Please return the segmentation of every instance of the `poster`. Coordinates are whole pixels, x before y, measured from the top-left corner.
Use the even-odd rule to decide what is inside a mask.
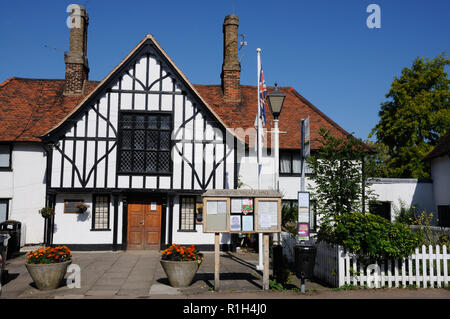
[[[231,215],[230,218],[230,231],[241,231],[241,216],[239,215]]]
[[[246,215],[253,212],[253,200],[250,198],[244,198],[242,199],[241,208],[241,212]]]
[[[217,213],[220,214],[226,214],[227,212],[227,201],[218,201],[217,204]]]
[[[247,215],[249,216],[242,216],[242,231],[248,232],[252,232],[254,231],[253,222],[253,216],[251,215]]]
[[[309,224],[305,223],[299,223],[298,226],[298,239],[301,240],[309,240]]]

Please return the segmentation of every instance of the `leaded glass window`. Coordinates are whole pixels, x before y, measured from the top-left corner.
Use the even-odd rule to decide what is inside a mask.
[[[143,114],[125,113],[121,116],[120,125],[120,144],[119,167],[119,172],[133,174],[133,173],[146,174],[165,174],[170,173],[171,161],[170,155],[171,143],[171,115],[165,114]]]
[[[94,198],[93,222],[93,227],[91,227],[95,230],[109,230],[109,196],[107,195],[95,195]]]
[[[195,230],[195,216],[196,198],[194,197],[182,197],[181,199],[180,216],[180,230]]]

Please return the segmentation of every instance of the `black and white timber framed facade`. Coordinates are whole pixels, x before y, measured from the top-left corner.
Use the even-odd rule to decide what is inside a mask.
[[[81,197],[92,206],[95,195],[110,195],[110,229],[94,232],[83,223],[73,222],[74,216],[63,214],[55,222],[56,230],[53,236],[53,243],[92,244],[126,249],[128,233],[128,204],[135,199],[150,198],[162,204],[160,248],[175,242],[190,242],[189,237],[195,237],[195,243],[199,244],[199,237],[205,237],[204,244],[209,244],[208,235],[201,233],[201,225],[198,231],[174,233],[173,226],[180,210],[180,196],[187,195],[198,197],[207,189],[219,189],[234,188],[237,183],[235,153],[237,139],[212,112],[184,76],[161,49],[151,35],[147,35],[113,72],[61,123],[43,138],[49,146],[47,192],[48,201],[58,213],[65,200]],[[74,238],[67,238],[69,233]]]

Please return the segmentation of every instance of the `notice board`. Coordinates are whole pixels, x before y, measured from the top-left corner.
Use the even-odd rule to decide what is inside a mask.
[[[203,211],[203,231],[207,233],[271,233],[281,231],[281,194],[278,192],[267,190],[260,191],[256,190],[214,190],[206,192],[203,196],[203,204],[205,208]]]

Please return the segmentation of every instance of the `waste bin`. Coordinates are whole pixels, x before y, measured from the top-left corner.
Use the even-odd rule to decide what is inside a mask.
[[[7,254],[6,258],[8,259],[16,253],[20,251],[21,230],[21,226],[22,226],[21,222],[13,220],[7,220],[7,221],[0,223],[0,234],[8,234],[10,235],[10,239],[8,241],[8,247]]]
[[[302,278],[302,274],[308,279],[312,279],[314,274],[315,259],[316,253],[316,247],[307,245],[297,245],[294,247],[295,259],[295,271],[298,278]]]
[[[0,234],[0,284],[3,283],[6,275],[5,267],[6,263],[6,258],[8,247],[8,240],[10,239],[10,235],[8,234]]]

